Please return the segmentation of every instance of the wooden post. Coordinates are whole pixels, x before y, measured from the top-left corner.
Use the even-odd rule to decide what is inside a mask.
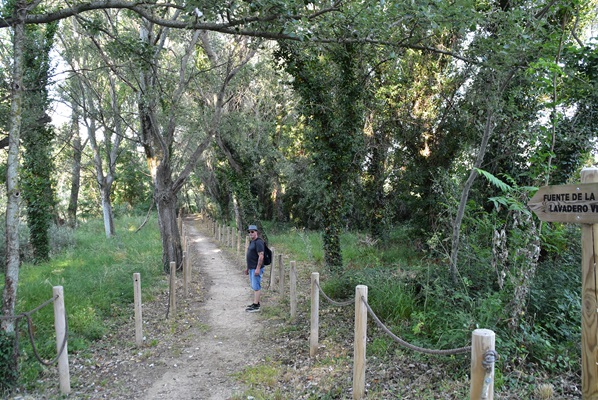
[[[134,305],[135,327],[135,331],[136,343],[138,347],[142,347],[143,343],[142,315],[141,285],[140,273],[133,273],[134,289]]]
[[[270,270],[269,289],[270,287],[273,291],[275,289],[276,265],[275,250],[271,248],[272,254],[272,264]]]
[[[245,267],[242,267],[242,269],[245,269],[246,267],[247,250],[249,245],[249,238],[247,235],[245,238],[245,253],[244,251],[245,258],[244,262],[240,265],[244,265]]]
[[[183,251],[183,261],[182,259],[183,265],[183,269],[182,273],[183,277],[183,294],[186,298],[187,295],[188,289],[188,284],[187,263],[187,251]]]
[[[317,353],[319,337],[319,291],[318,287],[319,283],[319,273],[315,272],[312,272],[311,277],[311,316],[310,320],[311,324],[310,331],[310,357],[314,357]]]
[[[170,298],[169,307],[169,317],[174,318],[176,314],[176,262],[170,262],[170,293],[169,300]]]
[[[355,304],[355,320],[354,355],[353,380],[353,400],[362,400],[365,396],[365,378],[366,356],[367,322],[367,308],[363,301],[367,301],[368,287],[364,285],[356,285]]]
[[[282,254],[278,255],[278,263],[279,269],[278,273],[279,283],[279,292],[281,297],[285,296],[284,295],[285,289],[285,276],[283,260]],[[273,257],[274,255],[274,250],[273,252]]]
[[[582,329],[581,338],[582,346],[581,350],[582,358],[582,399],[593,399],[598,398],[598,337],[596,334],[596,328],[598,325],[598,308],[597,295],[598,285],[596,281],[598,278],[596,268],[596,257],[595,250],[598,243],[598,224],[582,224],[582,296],[581,300],[582,310]],[[584,168],[581,172],[581,179],[582,183],[591,183],[598,182],[598,168]]]
[[[237,232],[237,257],[240,257],[241,251],[241,232],[239,229]]]
[[[494,364],[487,366],[492,369],[487,377],[486,375],[486,368],[483,363],[486,352],[495,350],[495,333],[487,329],[475,329],[472,334],[471,366],[470,395],[470,400],[486,399],[493,400],[494,384]]]
[[[68,344],[66,341],[66,316],[64,299],[63,288],[62,286],[55,286],[53,289],[53,294],[55,298],[53,305],[54,305],[54,316],[56,339],[57,353],[62,350],[58,358],[58,368],[60,384],[60,389],[62,394],[69,394],[71,390],[70,383],[70,376],[68,360]],[[64,348],[62,348],[63,342],[64,344]]]
[[[297,312],[297,279],[296,262],[291,260],[290,265],[290,279],[289,283],[290,291],[290,315],[292,320],[295,320]]]
[[[188,256],[187,263],[188,283],[190,284],[192,283],[193,271],[193,262],[192,264],[193,259],[191,249],[191,244],[188,244],[187,251]]]

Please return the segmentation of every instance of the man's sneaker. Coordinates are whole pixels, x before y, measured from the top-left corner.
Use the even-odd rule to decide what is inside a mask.
[[[249,305],[246,309],[246,312],[259,312],[260,310],[260,306],[259,302],[258,304],[251,303],[253,304]]]

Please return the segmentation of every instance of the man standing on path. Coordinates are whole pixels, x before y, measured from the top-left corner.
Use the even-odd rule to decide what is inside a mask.
[[[258,236],[258,229],[256,225],[249,225],[248,230],[250,238],[250,242],[247,250],[246,257],[247,267],[245,271],[245,275],[249,275],[251,287],[254,292],[254,301],[246,309],[247,312],[256,312],[260,311],[261,281],[263,274],[265,268],[263,264],[264,260],[265,242]]]

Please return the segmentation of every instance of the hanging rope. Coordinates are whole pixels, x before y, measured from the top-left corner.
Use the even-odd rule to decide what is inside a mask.
[[[28,334],[35,358],[43,365],[48,366],[55,364],[65,350],[68,336],[68,321],[65,313],[65,334],[59,351],[56,357],[50,361],[44,360],[40,355],[35,344],[35,340],[33,330],[33,324],[31,316],[34,313],[54,302],[59,297],[56,295],[30,311],[13,316],[0,316],[0,320],[6,320],[15,319],[15,350],[18,356],[19,350],[19,331],[18,326],[21,319],[26,318],[28,326]]]
[[[354,304],[355,301],[353,300],[354,299],[343,302],[339,302],[335,301],[326,295],[326,294],[322,289],[319,284],[316,280],[316,284],[319,290],[319,291],[326,300],[332,304],[338,306],[345,306],[349,305]]]
[[[380,320],[373,311],[370,306],[367,302],[363,295],[361,298],[367,309],[368,313],[374,320],[378,326],[385,332],[394,340],[398,343],[412,350],[417,351],[422,353],[438,355],[451,355],[465,353],[471,351],[471,346],[453,349],[445,350],[438,350],[428,349],[416,346],[411,344],[400,338],[390,331]]]

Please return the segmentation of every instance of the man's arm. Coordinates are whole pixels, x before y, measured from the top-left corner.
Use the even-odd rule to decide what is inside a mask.
[[[257,265],[255,271],[255,275],[259,275],[261,267],[262,267],[263,263],[264,256],[264,252],[262,251],[263,252],[258,252],[258,260]]]

